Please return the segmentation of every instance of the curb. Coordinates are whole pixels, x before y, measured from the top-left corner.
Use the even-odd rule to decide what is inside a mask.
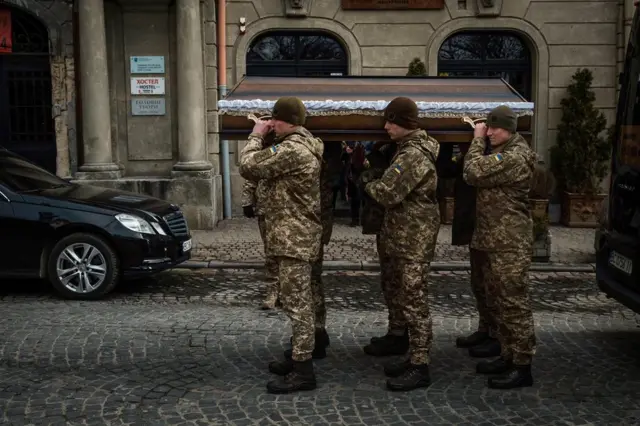
[[[264,262],[260,261],[187,261],[175,267],[175,269],[188,269],[192,270],[205,269],[223,270],[228,269],[264,269]],[[533,262],[529,271],[536,272],[572,272],[591,273],[595,272],[595,264],[577,264],[547,263]],[[380,267],[379,262],[361,261],[323,261],[323,270],[328,271],[379,271]],[[437,261],[431,263],[431,271],[466,271],[470,270],[470,263],[467,261]]]

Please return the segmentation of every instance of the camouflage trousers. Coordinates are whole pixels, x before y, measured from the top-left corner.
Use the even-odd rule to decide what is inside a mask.
[[[428,302],[428,279],[430,264],[398,258],[392,258],[392,265],[400,286],[400,298],[409,333],[409,351],[411,363],[415,365],[429,364],[430,360],[429,356],[433,338],[433,325]]]
[[[309,262],[286,257],[277,257],[278,263],[280,287],[280,298],[282,309],[288,316],[292,325],[292,360],[297,361],[305,361],[311,359],[315,343],[315,336],[313,298],[311,286],[311,266]]]
[[[476,300],[476,304],[479,318],[478,323],[478,331],[489,333],[490,337],[497,338],[498,333],[496,320],[497,316],[494,303],[490,308],[487,302],[487,293],[485,287],[485,277],[489,275],[488,263],[483,261],[483,254],[485,253],[470,247],[470,264],[471,268],[470,281],[472,291]]]
[[[531,249],[504,252],[491,252],[479,251],[478,259],[482,266],[486,295],[487,310],[495,314],[497,329],[497,336],[501,344],[502,350],[501,356],[507,359],[511,359],[516,365],[530,365],[536,350],[536,338],[529,291],[529,280],[528,273],[531,262]]]
[[[407,322],[404,314],[400,291],[401,285],[398,279],[399,277],[394,270],[392,260],[386,253],[384,246],[381,242],[379,233],[376,236],[376,244],[378,253],[381,272],[381,287],[388,313],[388,334],[396,334],[394,335],[404,334],[407,326]]]
[[[326,313],[325,298],[322,279],[322,272],[324,253],[324,245],[321,243],[318,259],[311,264],[311,281],[313,300],[315,315],[315,329],[324,329],[326,325]]]
[[[266,226],[265,217],[262,215],[258,215],[258,224],[260,233],[264,248],[265,256],[265,264],[267,288],[267,298],[273,297],[277,300],[279,291],[278,276],[278,262],[274,257],[266,255],[267,251]]]

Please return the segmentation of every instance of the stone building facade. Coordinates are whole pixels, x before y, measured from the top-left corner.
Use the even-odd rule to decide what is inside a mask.
[[[634,11],[633,0],[410,0],[429,5],[431,9],[399,10],[375,8],[378,3],[399,9],[406,1],[372,0],[227,0],[223,8],[226,25],[217,27],[220,0],[0,0],[0,12],[10,10],[14,20],[14,52],[0,55],[0,143],[35,159],[61,176],[104,186],[121,188],[165,198],[183,206],[192,228],[209,229],[223,217],[223,158],[218,132],[217,103],[221,81],[231,88],[245,75],[405,75],[409,62],[416,56],[424,61],[429,75],[500,75],[536,105],[533,129],[535,149],[546,158],[560,118],[560,103],[572,74],[579,66],[592,69],[598,105],[611,121],[614,115],[618,74],[621,70],[630,21]],[[230,181],[233,212],[238,213],[242,180],[237,171],[238,152],[243,143],[230,143]],[[133,73],[134,58],[163,58],[162,71]],[[16,96],[20,99],[24,121],[16,121]],[[348,8],[369,3],[369,9]],[[221,35],[225,46],[217,46]],[[218,51],[226,52],[220,62]],[[11,97],[1,90],[13,90]],[[224,74],[217,73],[221,62]]]

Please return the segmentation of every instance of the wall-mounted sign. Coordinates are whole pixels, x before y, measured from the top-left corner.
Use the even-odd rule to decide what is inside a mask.
[[[131,95],[161,95],[165,94],[165,77],[132,77],[131,80]]]
[[[131,101],[131,110],[133,116],[161,116],[166,114],[165,98],[132,98]]]
[[[444,9],[444,0],[342,0],[342,9],[349,10],[396,10],[419,9]]]
[[[165,61],[164,56],[130,56],[130,70],[131,74],[161,74],[165,72]]]

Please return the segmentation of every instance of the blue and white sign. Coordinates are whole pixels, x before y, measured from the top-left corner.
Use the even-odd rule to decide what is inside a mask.
[[[130,69],[131,74],[158,74],[165,73],[165,61],[164,56],[130,56]]]

